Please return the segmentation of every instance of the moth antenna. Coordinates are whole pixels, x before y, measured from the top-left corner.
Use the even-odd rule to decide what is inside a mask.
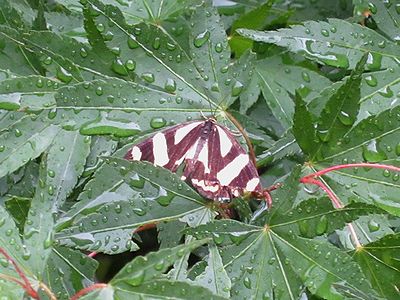
[[[234,118],[232,114],[231,115],[228,111],[224,111],[226,115],[229,119],[235,126],[239,131],[244,138],[248,147],[249,151],[249,156],[255,167],[257,166],[256,164],[256,160],[255,156],[254,149],[250,140],[247,134],[244,129],[238,121]]]
[[[206,120],[209,119],[204,115],[203,111],[200,111],[201,116]]]

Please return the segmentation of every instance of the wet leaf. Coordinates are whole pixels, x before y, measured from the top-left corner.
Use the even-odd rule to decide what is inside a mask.
[[[280,46],[287,47],[294,52],[303,54],[307,57],[320,63],[336,67],[353,69],[357,63],[365,53],[369,53],[366,66],[369,70],[374,70],[391,67],[393,64],[393,59],[399,59],[398,50],[398,46],[378,33],[368,28],[339,19],[329,19],[328,22],[305,21],[303,25],[295,25],[288,29],[281,29],[277,31],[262,32],[258,31],[242,29],[238,30],[239,34],[256,41],[276,44]]]
[[[145,224],[164,221],[175,220],[193,212],[205,210],[203,200],[176,175],[164,169],[158,168],[146,162],[129,162],[125,160],[113,158],[108,160],[99,170],[92,181],[86,185],[86,189],[80,196],[80,201],[65,215],[58,222],[59,231],[57,235],[58,240],[61,244],[80,248],[86,250],[104,252],[113,254],[136,249],[136,244],[130,239],[134,230]]]
[[[387,299],[393,299],[399,296],[399,282],[395,279],[400,277],[399,252],[400,245],[399,242],[399,233],[391,235],[388,235],[377,241],[370,243],[355,251],[354,256],[356,260],[360,265],[362,269],[370,280],[375,290],[383,297]]]

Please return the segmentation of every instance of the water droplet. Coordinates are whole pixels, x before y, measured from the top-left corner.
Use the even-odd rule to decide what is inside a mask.
[[[307,72],[303,71],[302,73],[302,77],[305,82],[310,82],[311,80],[309,74]]]
[[[22,133],[19,129],[15,129],[14,133],[16,137],[20,137],[22,134]]]
[[[138,271],[134,274],[131,274],[128,279],[126,279],[127,282],[133,286],[138,286],[142,284],[144,280],[145,276],[145,274],[143,270],[136,270]]]
[[[139,216],[143,216],[146,215],[146,211],[141,208],[133,208],[133,210],[132,208],[133,212]]]
[[[372,140],[368,145],[364,145],[362,154],[364,159],[368,162],[373,162],[373,163],[382,161],[383,160],[387,159],[386,153],[382,151],[378,146],[376,140]]]
[[[48,187],[48,194],[52,196],[53,194],[54,196],[54,186],[50,185]]]
[[[380,228],[380,224],[375,221],[372,218],[368,223],[368,228],[370,232],[375,232],[379,230]]]
[[[251,282],[250,278],[246,276],[243,281],[243,283],[246,288],[251,289]]]
[[[210,32],[207,30],[205,30],[205,31],[197,35],[194,40],[194,46],[198,48],[199,48],[205,44],[208,40],[210,37]]]
[[[87,57],[88,54],[85,48],[81,48],[79,54],[80,52],[80,56],[83,58]]]
[[[56,73],[56,77],[60,80],[65,83],[69,83],[73,78],[71,73],[70,73],[61,66],[60,65],[57,69]]]
[[[216,43],[215,46],[215,50],[217,53],[221,53],[223,51],[223,47],[222,43]]]
[[[153,118],[152,118],[150,122],[150,126],[155,129],[157,129],[161,128],[165,126],[167,122],[166,121],[163,117],[155,117]]]
[[[153,73],[147,72],[145,73],[143,73],[141,77],[147,82],[149,83],[153,83],[155,81],[155,77]]]
[[[56,177],[55,176],[55,172],[52,170],[48,170],[48,176],[52,178]]]
[[[373,75],[369,75],[364,78],[364,79],[369,86],[374,87],[377,85],[377,80]]]
[[[52,57],[49,56],[45,58],[43,62],[44,64],[49,65],[52,63]]]
[[[306,236],[307,236],[309,228],[309,225],[307,221],[306,220],[302,220],[298,222],[299,230],[301,235]]]
[[[398,156],[400,156],[400,142],[396,145],[395,150],[395,154]]]
[[[318,235],[322,235],[323,234],[327,231],[328,227],[328,220],[326,216],[327,215],[323,215],[320,219],[318,223],[316,228],[316,232]]]
[[[128,39],[128,47],[131,49],[135,49],[139,47],[140,46],[136,39],[132,34]]]
[[[322,35],[326,37],[330,36],[329,35],[329,31],[325,29],[322,29],[321,32]]]
[[[159,49],[161,44],[160,41],[160,37],[156,37],[154,40],[152,45],[155,50],[158,50]]]
[[[114,60],[111,67],[114,72],[120,75],[124,76],[128,75],[128,72],[125,67],[123,61],[122,63],[121,59],[118,58]]]
[[[96,25],[96,27],[99,32],[103,32],[105,29],[105,28],[104,24],[100,23]]]
[[[176,83],[173,79],[169,78],[168,78],[165,83],[164,87],[166,91],[172,93],[176,91]]]
[[[354,122],[355,121],[348,113],[344,111],[340,111],[338,118],[341,123],[346,126],[351,126]]]
[[[0,152],[3,152],[5,150],[5,146],[4,145],[0,145]]]
[[[99,96],[101,96],[103,93],[103,88],[100,86],[96,88],[95,93]]]
[[[390,177],[391,175],[390,171],[385,169],[383,172],[383,176],[386,177]]]
[[[164,268],[165,264],[164,260],[160,260],[159,262],[154,265],[154,269],[158,271],[160,271]]]
[[[44,83],[42,79],[40,78],[39,78],[36,83],[36,85],[38,88],[42,88],[44,85]]]
[[[236,81],[233,87],[232,86],[232,90],[231,95],[234,97],[239,96],[242,91],[244,86],[243,85],[240,81]]]
[[[128,69],[130,71],[134,71],[136,68],[136,62],[130,59],[128,59],[125,64],[126,69]]]
[[[369,9],[372,14],[376,14],[377,12],[377,8],[375,4],[370,2],[369,4],[368,2],[368,5]]]

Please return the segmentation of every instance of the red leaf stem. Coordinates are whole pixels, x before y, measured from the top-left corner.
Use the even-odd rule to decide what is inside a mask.
[[[77,300],[81,297],[97,289],[101,289],[107,287],[108,285],[104,283],[97,283],[92,285],[91,285],[79,291],[69,299],[72,300]]]
[[[0,247],[0,253],[11,263],[22,280],[22,282],[18,280],[12,280],[15,282],[19,284],[27,292],[29,296],[35,299],[39,299],[39,297],[36,291],[32,287],[30,282],[23,272],[15,262],[12,257],[8,255],[8,254],[4,249]]]

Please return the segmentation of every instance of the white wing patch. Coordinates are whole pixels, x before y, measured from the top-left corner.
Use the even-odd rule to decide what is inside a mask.
[[[260,182],[260,179],[258,178],[254,178],[250,180],[249,180],[246,185],[245,190],[250,192],[255,191],[256,188]]]
[[[164,134],[160,132],[154,136],[152,141],[153,143],[153,147],[154,165],[158,166],[162,166],[166,165],[169,161],[167,145],[166,139]]]
[[[176,145],[184,139],[187,134],[202,122],[196,122],[189,124],[180,128],[176,130],[174,138],[174,144]]]
[[[139,147],[135,146],[131,149],[131,154],[132,160],[137,161],[139,161],[141,159],[142,153]]]
[[[194,186],[201,187],[204,191],[208,191],[214,193],[218,191],[220,187],[218,184],[212,185],[206,185],[205,181],[203,180],[191,179],[192,183]]]
[[[249,156],[246,154],[240,154],[222,169],[217,173],[217,178],[220,183],[222,186],[226,186],[234,180],[240,173],[244,167],[248,164],[249,160]]]
[[[197,146],[199,142],[200,138],[196,140],[196,141],[190,149],[189,149],[187,153],[184,157],[187,159],[193,159],[197,148]]]
[[[207,174],[211,173],[210,172],[208,158],[208,140],[204,143],[203,147],[200,152],[198,157],[198,161],[202,162],[204,166],[205,172]]]
[[[231,149],[233,145],[231,141],[224,130],[218,126],[216,126],[217,129],[219,134],[220,146],[221,156],[224,157],[228,154]]]

